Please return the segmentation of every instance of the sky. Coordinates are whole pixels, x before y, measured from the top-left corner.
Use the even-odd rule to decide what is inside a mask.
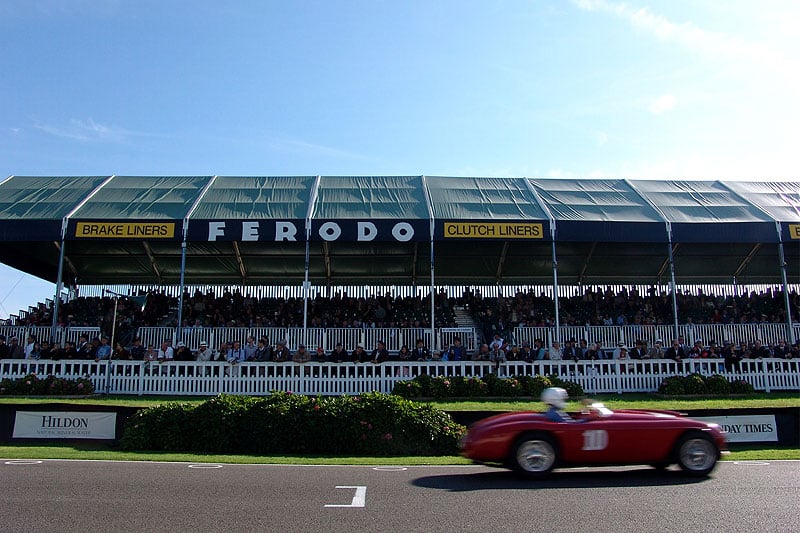
[[[0,175],[425,175],[659,179],[796,180],[800,129],[800,3],[795,0],[674,0],[666,1],[560,0],[406,0],[232,1],[178,0],[2,0],[0,8]],[[0,265],[0,319],[54,295],[54,286]]]

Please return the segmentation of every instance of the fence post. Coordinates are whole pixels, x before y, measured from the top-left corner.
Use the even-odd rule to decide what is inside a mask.
[[[760,361],[761,367],[761,372],[763,376],[764,381],[765,393],[770,393],[771,392],[769,372],[767,370],[768,366],[765,360],[761,359]]]

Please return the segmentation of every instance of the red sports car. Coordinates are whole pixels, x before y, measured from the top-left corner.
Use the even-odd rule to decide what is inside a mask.
[[[592,404],[574,421],[554,422],[547,419],[542,413],[522,412],[501,414],[481,420],[471,425],[460,443],[463,455],[478,462],[489,463],[502,463],[528,477],[544,477],[556,466],[648,464],[661,469],[676,463],[689,475],[704,476],[713,470],[722,451],[727,449],[726,437],[717,424],[696,421],[670,411],[628,410],[611,411],[600,404]]]

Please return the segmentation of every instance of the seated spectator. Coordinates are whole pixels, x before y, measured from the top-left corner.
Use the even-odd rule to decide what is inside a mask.
[[[201,362],[208,362],[214,360],[214,355],[213,351],[208,347],[208,343],[205,341],[201,341],[198,348],[196,355],[196,361]]]
[[[491,353],[488,344],[483,343],[472,357],[472,360],[477,361],[489,361],[491,357]]]
[[[425,346],[424,341],[421,337],[416,340],[416,346],[413,352],[413,358],[418,361],[428,361],[432,359],[429,348]]]
[[[687,358],[688,354],[684,350],[679,341],[680,340],[675,339],[669,348],[665,351],[664,356],[667,359],[671,359],[677,362],[681,362],[683,360]]]
[[[131,360],[143,360],[144,354],[146,350],[144,346],[143,346],[139,337],[135,337],[129,350]]]
[[[453,343],[450,347],[448,351],[448,360],[453,361],[457,361],[468,360],[466,349],[462,344],[461,338],[457,336],[453,338]],[[417,339],[418,343],[422,340],[421,339]]]
[[[305,345],[300,344],[297,351],[293,354],[292,360],[297,363],[306,363],[311,361],[311,354],[307,350]]]
[[[376,364],[382,363],[388,361],[389,355],[384,341],[379,340],[370,355],[369,362]]]
[[[272,358],[272,349],[270,345],[269,347],[268,341],[265,337],[261,337],[258,342],[256,349],[253,355],[255,361],[262,362],[269,362]]]
[[[771,356],[769,349],[765,346],[763,346],[760,339],[758,339],[754,342],[750,352],[750,359],[756,359],[767,358]]]
[[[4,335],[0,335],[0,359],[5,359],[10,358],[10,351],[9,347],[6,343],[6,338]]]
[[[158,350],[155,349],[153,344],[148,344],[147,348],[144,355],[144,361],[149,362],[153,362],[158,361]]]
[[[328,358],[329,362],[341,363],[349,360],[349,355],[347,351],[343,347],[342,342],[337,342],[334,348]]]
[[[245,346],[243,348],[245,352],[245,361],[256,361],[256,352],[258,348],[254,336],[251,335],[247,337]]]
[[[653,346],[647,352],[645,359],[661,359],[665,358],[664,351],[662,347],[662,339],[656,339]]]
[[[246,356],[245,351],[242,347],[240,341],[237,340],[233,342],[233,346],[229,349],[226,355],[226,359],[228,363],[235,364],[242,363],[246,361]]]
[[[161,344],[159,349],[157,352],[157,361],[160,363],[169,362],[174,360],[174,350],[170,345],[170,341],[164,340]]]
[[[112,359],[117,360],[123,360],[123,361],[131,359],[131,353],[123,346],[121,342],[118,341],[115,345],[112,355]]]
[[[180,341],[177,345],[177,349],[174,353],[174,361],[182,361],[186,362],[190,361],[194,361],[194,356],[190,348],[188,348],[184,342]]]
[[[530,363],[534,360],[534,354],[529,341],[524,341],[521,348],[518,352],[516,356],[518,361],[522,361]]]
[[[287,341],[284,339],[280,339],[276,344],[275,348],[272,353],[272,361],[277,362],[285,362],[292,361],[292,355],[287,346]]]
[[[66,341],[64,348],[60,355],[60,358],[69,360],[74,359],[78,359],[79,355],[77,351],[75,343],[71,341]]]
[[[561,361],[563,358],[562,349],[559,341],[553,341],[553,342],[548,352],[547,358],[552,361]]]
[[[318,346],[312,358],[313,361],[320,363],[327,362],[328,358],[326,354],[323,346]]]
[[[361,363],[369,361],[369,355],[359,343],[350,356],[349,361],[356,363]]]
[[[109,343],[109,337],[104,335],[100,339],[99,343],[95,350],[95,361],[106,360],[111,357],[112,349]]]
[[[398,352],[396,359],[400,361],[410,361],[413,356],[412,352],[409,350],[408,346],[403,344]]]

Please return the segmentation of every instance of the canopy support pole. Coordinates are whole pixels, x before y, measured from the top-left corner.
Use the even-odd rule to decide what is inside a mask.
[[[308,345],[308,299],[310,286],[309,279],[310,257],[310,235],[307,235],[305,247],[305,262],[304,271],[303,294],[303,344]]]
[[[560,322],[559,305],[558,288],[557,259],[555,235],[555,231],[552,232],[552,254],[553,276],[553,288],[554,292],[553,296],[555,316],[555,338],[550,341],[561,341],[560,334]]]
[[[435,287],[435,280],[434,276],[435,272],[434,263],[434,241],[432,236],[430,243],[430,271],[431,313],[430,329],[431,341],[431,350],[434,350],[437,340],[435,337],[435,295],[434,291]]]
[[[184,303],[183,298],[185,287],[185,272],[186,260],[187,242],[184,234],[184,239],[181,244],[181,257],[180,278],[179,297],[178,320],[175,337],[175,341],[176,343],[181,341],[181,334],[183,310],[183,305]]]
[[[55,293],[51,332],[51,337],[50,341],[54,343],[57,341],[62,348],[63,346],[63,339],[57,339],[56,333],[58,326],[58,319],[60,304],[60,297],[63,281],[63,266],[65,258],[65,240],[62,233],[61,245],[60,246],[58,267]]]
[[[781,226],[780,222],[776,222],[776,226],[778,235],[778,250],[784,300],[786,314],[787,338],[789,344],[793,345],[796,341],[794,333],[794,329],[792,326],[791,307],[788,293],[787,270],[787,264],[785,258],[784,249],[781,232]]]
[[[668,247],[668,258],[670,274],[670,282],[672,298],[674,333],[674,340],[677,340],[679,336],[678,315],[678,311],[676,289],[675,268],[674,264],[673,247],[671,231],[671,225],[667,221]]]

